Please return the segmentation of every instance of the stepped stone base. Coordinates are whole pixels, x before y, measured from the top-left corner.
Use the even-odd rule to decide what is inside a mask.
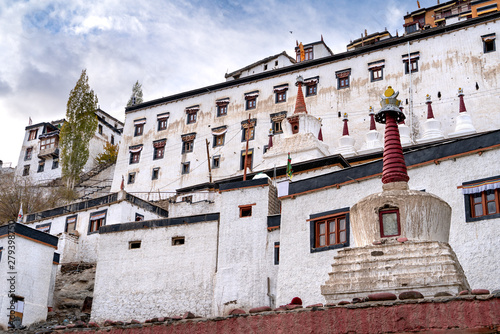
[[[386,292],[398,294],[404,291],[416,290],[422,293],[425,297],[432,297],[436,293],[445,291],[454,294],[469,288],[466,278],[455,254],[448,243],[433,241],[408,241],[404,243],[395,242],[387,244],[354,248],[347,248],[339,251],[332,265],[332,271],[329,278],[321,288],[321,292],[324,296],[327,303],[336,303],[342,300],[350,300],[356,297],[364,297],[371,293]]]

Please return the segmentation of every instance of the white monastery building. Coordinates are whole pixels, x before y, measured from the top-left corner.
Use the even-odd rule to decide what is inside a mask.
[[[323,41],[297,45],[295,59],[282,52],[226,75],[224,82],[127,107],[111,191],[108,196],[27,215],[26,223],[34,227],[50,226],[50,234],[58,235],[61,261],[97,262],[92,319],[100,322],[110,318],[126,321],[176,315],[189,311],[201,316],[227,315],[233,308],[277,307],[299,296],[305,305],[330,302],[374,292],[399,292],[415,288],[431,298],[436,292],[457,293],[459,289],[500,289],[498,244],[500,239],[500,109],[500,54],[496,49],[496,33],[500,33],[498,1],[452,1],[406,14],[404,36],[392,36],[388,31],[363,36],[349,44],[345,53],[333,54]],[[387,184],[386,156],[392,149],[386,140],[394,140],[405,178]],[[377,274],[389,271],[382,282]],[[389,132],[389,117],[395,115]]]

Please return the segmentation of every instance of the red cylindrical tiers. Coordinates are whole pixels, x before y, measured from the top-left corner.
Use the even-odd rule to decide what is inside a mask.
[[[307,111],[305,102],[302,90],[302,84],[299,80],[298,84],[298,88],[297,97],[294,113],[294,114],[301,113],[307,113]]]
[[[386,112],[385,139],[383,161],[382,183],[401,182],[407,182],[409,179],[401,145],[399,131],[393,112]]]

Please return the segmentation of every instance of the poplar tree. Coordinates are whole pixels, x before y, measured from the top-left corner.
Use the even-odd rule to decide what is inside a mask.
[[[88,77],[84,68],[75,87],[70,93],[69,99],[67,103],[66,120],[60,131],[61,151],[62,175],[66,182],[68,188],[73,189],[89,157],[89,142],[94,135],[98,125],[98,121],[95,112],[97,108],[98,99],[88,84]]]
[[[143,102],[143,98],[142,85],[137,81],[134,85],[132,89],[132,93],[130,98],[127,104],[127,107],[134,106],[132,105],[138,104]]]

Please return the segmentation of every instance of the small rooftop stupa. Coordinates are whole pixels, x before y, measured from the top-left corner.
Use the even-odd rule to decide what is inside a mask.
[[[339,138],[338,143],[339,141],[339,146],[335,149],[335,153],[340,154],[341,154],[345,157],[351,157],[356,155],[357,153],[355,149],[354,148],[355,140],[354,138],[350,136],[348,126],[348,117],[347,113],[344,113],[343,122],[344,122],[343,126],[343,130],[342,137]]]
[[[382,178],[382,192],[370,195],[359,201],[350,209],[350,222],[356,247],[343,249],[338,252],[329,278],[320,289],[328,304],[347,299],[380,292],[396,293],[413,290],[417,290],[425,296],[433,296],[438,292],[447,292],[455,294],[469,287],[465,276],[456,256],[448,242],[451,219],[451,207],[439,197],[422,191],[410,190],[408,186],[409,178],[403,154],[398,128],[398,123],[404,120],[405,116],[399,108],[398,92],[389,87],[381,98],[381,109],[375,116],[376,121],[385,125],[385,136]]]
[[[361,154],[366,154],[375,152],[379,152],[383,147],[381,142],[382,136],[377,130],[374,117],[375,115],[372,105],[369,109],[370,122],[370,126],[369,131],[365,135],[365,141],[362,148],[359,152]]]
[[[449,137],[455,137],[472,134],[476,133],[476,130],[472,123],[472,119],[470,114],[467,111],[465,106],[463,89],[459,87],[459,94],[458,92],[459,102],[459,115],[457,116],[456,123],[455,131],[449,134]]]
[[[323,157],[330,155],[328,147],[322,140],[321,127],[321,120],[308,113],[305,102],[302,90],[303,78],[299,76],[296,83],[298,88],[294,114],[282,119],[281,126],[284,134],[269,139],[271,146],[264,155],[264,163],[270,165],[273,161],[286,162],[288,153],[293,156],[294,162],[298,162]]]
[[[439,120],[435,119],[432,107],[432,102],[431,97],[428,93],[426,97],[427,111],[427,120],[424,122],[423,127],[424,128],[422,138],[417,139],[417,143],[425,143],[442,139],[444,139],[443,133],[441,129],[441,124]]]

